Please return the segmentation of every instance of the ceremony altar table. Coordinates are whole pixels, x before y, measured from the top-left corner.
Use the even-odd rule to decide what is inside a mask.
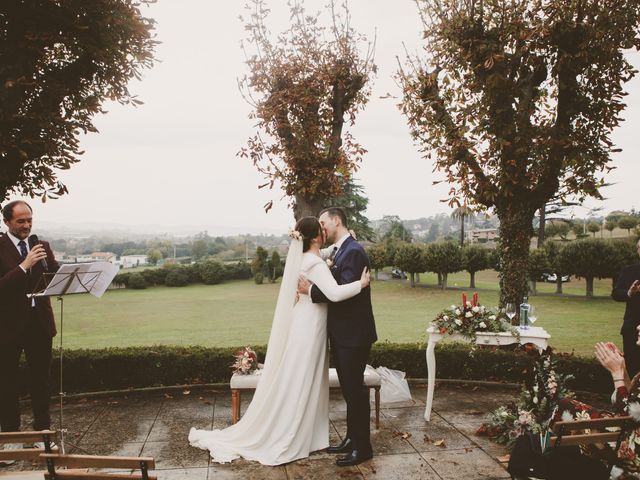
[[[442,339],[447,338],[453,341],[457,341],[469,343],[470,339],[460,334],[441,334],[433,327],[429,327],[426,331],[428,335],[428,342],[426,350],[426,355],[428,382],[426,408],[424,417],[426,421],[430,421],[435,383],[436,368],[435,349],[436,343]],[[540,327],[530,327],[527,329],[519,329],[520,335],[520,344],[534,344],[542,353],[548,346],[548,341],[551,335]],[[509,332],[492,333],[484,332],[476,332],[477,336],[477,345],[508,345],[518,342],[518,339]]]

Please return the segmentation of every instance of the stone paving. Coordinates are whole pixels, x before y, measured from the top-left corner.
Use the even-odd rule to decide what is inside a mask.
[[[341,479],[348,478],[385,479],[506,479],[511,478],[497,458],[507,453],[505,448],[475,434],[486,413],[492,409],[513,399],[517,394],[517,389],[508,386],[441,383],[437,385],[431,423],[423,420],[426,390],[423,385],[412,386],[413,401],[382,406],[379,430],[372,429],[373,459],[354,468],[340,468],[335,465],[335,456],[320,452],[312,454],[309,458],[278,467],[269,467],[242,460],[222,465],[211,463],[207,452],[188,446],[187,435],[190,427],[207,428],[221,428],[231,424],[231,399],[229,390],[205,388],[182,391],[139,393],[118,397],[68,400],[64,409],[67,434],[67,452],[104,455],[153,456],[156,460],[155,474],[161,479],[223,480],[240,478],[263,479]],[[345,405],[339,391],[332,391],[330,409],[331,443],[339,442],[346,429]],[[0,471],[23,470],[41,467],[21,462]],[[243,409],[248,405],[251,396],[243,395]],[[30,418],[25,414],[23,426],[30,425]],[[57,418],[57,409],[53,408],[52,414]]]

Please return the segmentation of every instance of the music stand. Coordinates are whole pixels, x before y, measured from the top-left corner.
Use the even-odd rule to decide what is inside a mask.
[[[59,345],[60,379],[59,398],[60,402],[59,417],[60,424],[59,433],[60,452],[64,455],[65,451],[63,405],[63,399],[65,395],[63,388],[63,360],[64,296],[68,295],[89,293],[100,299],[118,272],[118,267],[108,262],[94,262],[82,264],[63,264],[56,273],[44,273],[30,297],[48,297],[55,296],[60,303],[60,320]]]

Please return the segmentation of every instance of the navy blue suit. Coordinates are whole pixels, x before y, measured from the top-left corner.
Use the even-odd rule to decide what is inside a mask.
[[[621,302],[626,302],[626,306],[622,328],[620,332],[623,338],[623,343],[626,367],[630,378],[640,371],[640,347],[636,344],[638,337],[638,333],[636,328],[640,323],[640,293],[634,295],[630,299],[627,294],[629,289],[635,280],[640,280],[640,264],[625,267],[621,272],[612,291],[611,297],[615,300]]]
[[[364,453],[371,451],[370,436],[370,419],[369,390],[363,385],[364,373],[372,344],[377,340],[375,324],[371,302],[371,292],[368,286],[357,295],[339,303],[331,303],[315,284],[309,292],[313,303],[328,303],[328,337],[342,392],[347,405],[347,437],[352,440],[354,448]],[[347,237],[334,257],[331,271],[339,286],[359,280],[364,268],[369,266],[369,260],[362,246],[351,237]]]

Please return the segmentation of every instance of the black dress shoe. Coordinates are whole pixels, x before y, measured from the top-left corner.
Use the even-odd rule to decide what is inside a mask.
[[[331,446],[326,449],[326,452],[331,454],[348,453],[352,452],[353,448],[353,443],[350,438],[345,438],[341,443],[335,446]]]
[[[341,467],[348,466],[352,466],[357,465],[372,458],[373,454],[371,450],[366,452],[358,450],[353,450],[348,456],[337,458],[336,464]]]

